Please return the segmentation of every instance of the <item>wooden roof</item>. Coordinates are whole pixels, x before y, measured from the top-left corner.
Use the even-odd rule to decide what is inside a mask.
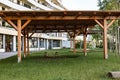
[[[97,20],[104,19],[118,19],[120,15],[120,11],[2,11],[1,10],[0,15],[4,20],[10,20],[14,22],[14,24],[17,24],[17,20],[20,19],[22,20],[22,24],[24,24],[27,20],[31,20],[31,22],[22,30],[30,30],[31,32],[35,31],[36,32],[61,32],[72,31],[77,29],[81,29],[83,27],[89,27],[93,26],[97,24],[95,21],[95,19],[99,19]]]

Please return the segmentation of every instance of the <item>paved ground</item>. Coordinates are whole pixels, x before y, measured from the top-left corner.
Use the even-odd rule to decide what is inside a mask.
[[[17,52],[0,52],[0,59],[5,59],[12,56],[17,55]]]

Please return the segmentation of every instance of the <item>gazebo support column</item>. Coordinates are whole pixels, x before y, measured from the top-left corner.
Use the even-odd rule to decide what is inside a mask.
[[[74,41],[74,54],[76,54],[76,44],[75,35],[73,39]]]
[[[108,55],[107,44],[107,21],[108,20],[104,19],[104,23],[103,34],[103,40],[104,46],[103,44],[104,50],[104,59],[108,59]]]
[[[107,30],[115,21],[115,19],[112,19],[110,23],[107,23],[107,19],[104,19],[100,21],[99,20],[95,20],[96,23],[100,25],[99,26],[103,29],[103,40],[104,54],[104,59],[108,59],[108,50],[107,46],[108,48],[107,43]],[[101,24],[101,22],[102,22],[102,23]]]
[[[24,57],[28,56],[27,55],[26,50],[26,32],[24,30]]]
[[[87,50],[86,46],[87,48],[86,43],[86,36],[88,35],[84,34],[83,33],[84,43],[84,55],[87,56],[87,51],[86,48]]]
[[[27,32],[27,55],[29,55],[29,32]]]
[[[87,45],[86,41],[87,33],[87,27],[83,27],[83,36],[84,44],[84,48],[83,53],[84,51],[84,56],[87,56]]]
[[[21,21],[18,17],[17,21],[17,25],[11,20],[10,19],[6,19],[7,22],[18,31],[18,63],[20,63],[22,58],[21,53],[21,36],[22,30],[32,21],[30,20],[26,20],[26,21],[22,26],[22,19]],[[26,33],[24,33],[24,58],[27,54],[26,53],[26,48],[25,50],[26,46]]]
[[[103,44],[104,50],[104,59],[107,59],[108,58],[108,54],[107,45],[107,29],[105,27],[103,30],[103,40],[104,46]]]
[[[72,46],[73,42],[71,37],[70,44],[70,48],[72,51]]]
[[[17,25],[18,29],[18,63],[22,62],[21,61],[21,20],[18,20],[17,23],[18,27]]]
[[[76,52],[74,48],[75,48],[74,42],[75,43],[74,39],[75,41],[74,35],[75,37],[74,32],[68,32],[68,33],[70,37],[70,50],[73,51],[74,55]]]

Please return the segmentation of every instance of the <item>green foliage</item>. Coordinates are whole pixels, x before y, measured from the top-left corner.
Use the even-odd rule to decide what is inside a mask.
[[[101,41],[102,39],[102,34],[92,34],[93,40],[95,39],[96,41],[97,46],[96,44],[96,46],[101,48],[102,47],[98,44],[100,39]],[[92,29],[95,30],[101,30],[103,29],[99,26],[97,25]]]
[[[84,47],[84,41],[81,41],[76,44],[76,48],[81,49],[79,48],[83,49]],[[87,42],[87,48],[90,48],[88,49],[92,48],[92,44],[91,46],[90,42]]]
[[[118,10],[116,11],[120,10],[120,0],[98,0],[98,5],[100,8],[98,9],[103,10]],[[111,45],[111,41],[113,41],[114,38],[115,40],[115,35],[116,37],[118,32],[117,31],[117,26],[120,25],[120,20],[116,20],[110,28],[109,26],[108,33],[111,38],[107,41],[110,41],[110,42],[107,43],[110,45]],[[108,24],[110,21],[109,19]],[[116,46],[113,44],[112,44],[112,45]],[[108,38],[109,38],[109,37],[108,36]],[[117,43],[116,42],[116,44],[117,44]],[[109,45],[109,47],[110,47],[110,46]]]
[[[120,6],[119,5],[119,0],[98,0],[98,5],[100,8],[98,9],[103,10],[118,10]]]
[[[98,5],[100,8],[98,9],[103,10],[120,10],[120,0],[98,0]],[[112,26],[110,30],[114,30],[115,27],[118,26],[118,21],[116,21]],[[108,22],[110,22],[109,20]]]
[[[75,57],[73,57],[74,55],[72,51],[71,53],[69,49],[61,49],[63,50],[52,50],[36,52],[31,54],[27,58],[23,58],[21,63],[18,64],[17,61],[17,56],[12,57],[4,60],[0,60],[0,80],[115,80],[106,76],[106,74],[110,71],[119,71],[120,69],[120,58],[114,55],[116,54],[112,53],[109,53],[109,58],[108,60],[104,60],[103,57],[103,52],[99,51],[99,52],[94,51],[96,50],[90,51],[89,51],[87,56],[85,57],[83,53],[81,52],[77,53],[77,56]],[[50,58],[46,58],[43,56],[46,51],[51,57],[56,51],[58,52],[58,55],[63,56],[61,55],[66,55],[70,56],[71,54],[71,57],[64,57],[54,58],[56,57]],[[81,51],[80,49],[79,51]]]
[[[80,48],[80,43],[79,41],[76,45],[76,48]]]

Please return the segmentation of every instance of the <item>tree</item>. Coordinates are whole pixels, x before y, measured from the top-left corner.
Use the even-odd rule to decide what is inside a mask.
[[[120,8],[119,9],[120,5],[119,7],[120,1],[120,0],[98,0],[98,5],[100,10],[119,10]],[[110,43],[113,42],[113,45],[109,45],[112,46],[114,47],[114,39],[116,36],[116,41],[115,39],[116,43],[116,52],[117,50],[117,26],[119,26],[120,24],[120,20],[117,21],[109,28],[108,33],[109,34],[113,37],[111,41],[109,40]]]
[[[100,8],[98,9],[103,10],[119,10],[119,4],[120,0],[98,0],[98,5]]]

